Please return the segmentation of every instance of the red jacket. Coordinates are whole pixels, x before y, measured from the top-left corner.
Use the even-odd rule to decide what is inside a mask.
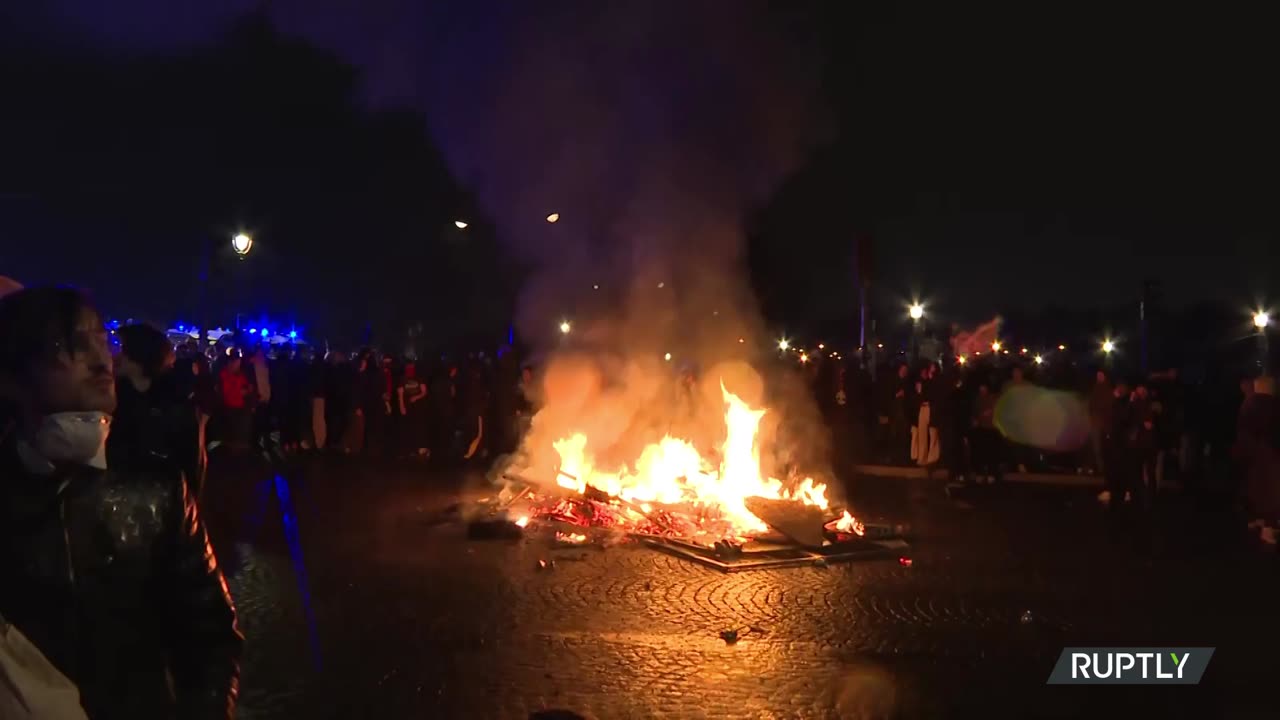
[[[248,381],[242,372],[233,370],[229,366],[220,372],[220,380],[222,399],[225,407],[229,409],[242,409],[246,407],[246,398],[249,388]]]

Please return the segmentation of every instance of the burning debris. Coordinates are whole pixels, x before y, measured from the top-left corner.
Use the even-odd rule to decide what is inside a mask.
[[[552,549],[639,541],[652,548],[727,571],[793,565],[824,567],[826,563],[885,554],[883,540],[901,529],[880,524],[870,527],[846,509],[832,507],[826,484],[804,475],[784,470],[785,481],[766,473],[762,453],[774,436],[761,434],[761,421],[768,411],[750,405],[713,375],[723,421],[722,432],[708,432],[709,417],[703,414],[702,427],[690,427],[691,441],[669,431],[653,442],[630,442],[645,433],[632,431],[607,402],[599,412],[561,413],[552,424],[559,432],[543,427],[527,435],[520,455],[498,470],[503,487],[488,515],[517,533],[543,536]],[[592,428],[604,439],[592,442]]]
[[[826,485],[806,476],[789,484],[761,473],[760,449],[757,437],[764,410],[755,409],[720,385],[724,403],[725,438],[713,462],[711,453],[704,455],[689,441],[668,435],[642,448],[634,463],[609,470],[600,466],[590,452],[587,433],[578,430],[552,443],[560,465],[543,471],[555,477],[555,487],[541,486],[527,478],[538,473],[537,467],[505,476],[521,489],[513,491],[512,506],[532,521],[613,530],[636,535],[679,538],[711,548],[726,541],[739,544],[774,532],[774,528],[789,523],[763,519],[759,514],[778,515],[777,507],[810,509],[805,515],[814,529],[807,536],[812,545],[821,543],[822,516],[829,508]]]

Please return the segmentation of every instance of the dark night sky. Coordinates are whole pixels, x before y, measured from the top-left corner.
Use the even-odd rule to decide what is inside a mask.
[[[202,2],[53,0],[9,10],[28,43],[122,54],[182,54],[216,41],[222,28],[246,11],[265,6],[281,31],[333,51],[360,70],[359,94],[370,108],[409,105],[421,111],[452,169],[509,238],[522,217],[563,202],[596,209],[601,187],[609,186],[615,204],[633,181],[640,208],[589,219],[614,228],[664,205],[635,174],[652,151],[689,158],[720,126],[730,137],[690,173],[689,189],[728,169],[744,178],[722,203],[763,210],[748,224],[755,233],[782,239],[794,257],[776,262],[776,292],[806,287],[799,302],[849,304],[841,282],[855,232],[874,236],[877,283],[892,296],[918,292],[961,317],[980,318],[1007,304],[1089,306],[1133,300],[1144,276],[1157,277],[1173,303],[1212,299],[1241,304],[1280,291],[1277,243],[1277,110],[1270,98],[1280,54],[1262,18],[1045,9],[1033,4],[1020,11],[854,9],[859,3],[783,3],[798,29],[753,18],[738,29],[735,2],[617,4],[645,8],[582,19],[571,3],[290,0]],[[538,105],[538,97],[600,122],[568,135],[557,125],[563,116]],[[536,256],[555,241],[534,235],[515,243]],[[737,63],[765,44],[761,60],[745,77]],[[734,116],[749,116],[741,141],[733,145]],[[708,109],[724,84],[729,111]],[[669,93],[662,82],[678,78],[688,86]],[[744,157],[742,148],[761,147],[762,159]],[[613,150],[634,136],[634,153]],[[14,264],[7,238],[0,259]],[[688,106],[685,126],[671,115]]]

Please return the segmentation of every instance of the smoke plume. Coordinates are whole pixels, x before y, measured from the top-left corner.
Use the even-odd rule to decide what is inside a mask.
[[[760,2],[525,2],[502,18],[505,35],[492,56],[469,58],[441,83],[443,100],[432,111],[432,127],[452,165],[531,273],[519,296],[516,325],[520,335],[553,354],[545,373],[545,406],[526,445],[543,454],[567,427],[587,425],[596,456],[628,461],[638,446],[667,432],[693,437],[722,424],[724,409],[719,383],[759,406],[785,386],[763,382],[748,353],[761,339],[759,314],[745,275],[743,219],[803,157],[823,128],[817,96],[819,68],[803,29]],[[696,390],[678,380],[678,370],[697,375]],[[464,43],[450,47],[449,57],[465,55]],[[559,329],[563,318],[572,324],[567,337]],[[799,404],[784,397],[775,404]]]

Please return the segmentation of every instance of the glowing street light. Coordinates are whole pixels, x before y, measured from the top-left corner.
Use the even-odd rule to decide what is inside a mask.
[[[1252,319],[1255,328],[1261,331],[1266,329],[1270,324],[1270,317],[1268,312],[1260,310],[1254,314]]]
[[[1103,352],[1107,354],[1112,353],[1115,349],[1115,345],[1113,341],[1109,339],[1103,341],[1101,348]]]
[[[556,223],[560,218],[559,212],[554,212],[546,215],[546,222],[552,224]]]
[[[914,321],[918,321],[923,318],[924,312],[924,308],[922,304],[918,303],[912,303],[909,308],[909,316]]]
[[[1035,364],[1039,365],[1043,364],[1044,360],[1042,355],[1036,354],[1033,359]]]
[[[807,363],[809,359],[807,353],[803,352],[802,352],[799,358],[800,362],[803,363]]]
[[[1002,349],[1002,345],[998,340],[992,342],[991,347],[992,351],[998,353]]]
[[[566,335],[571,332],[571,325],[569,321],[565,320],[560,323],[559,328],[560,332]]]
[[[250,251],[253,245],[253,240],[251,236],[242,232],[233,236],[231,240],[232,247],[235,252],[242,257],[247,255]]]
[[[669,362],[672,358],[672,353],[668,352],[664,354],[664,360]]]
[[[963,355],[961,355],[957,357],[957,362],[961,365],[965,365],[967,362],[967,356]]]
[[[459,229],[466,229],[468,226],[468,222],[461,220],[455,220],[454,222],[455,226]]]
[[[784,338],[779,340],[778,345],[779,350],[784,351],[788,350],[790,346],[790,342]]]
[[[1067,349],[1066,348],[1065,344],[1060,344],[1057,346],[1059,351],[1064,351]]]

